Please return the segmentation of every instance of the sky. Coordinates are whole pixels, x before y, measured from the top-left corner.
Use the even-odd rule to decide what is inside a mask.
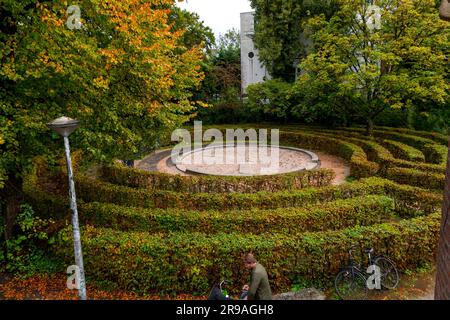
[[[218,38],[220,34],[224,34],[228,30],[234,28],[238,30],[240,29],[240,13],[245,12],[253,11],[248,0],[185,0],[178,4],[179,7],[186,10],[197,13],[204,22],[205,25],[210,27]]]

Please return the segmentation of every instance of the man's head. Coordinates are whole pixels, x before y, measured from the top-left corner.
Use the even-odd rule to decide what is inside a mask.
[[[248,253],[244,258],[244,263],[246,268],[249,269],[254,269],[256,267],[257,261],[252,253]]]

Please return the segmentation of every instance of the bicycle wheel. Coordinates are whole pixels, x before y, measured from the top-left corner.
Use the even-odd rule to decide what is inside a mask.
[[[363,274],[358,271],[351,269],[345,269],[338,273],[335,279],[335,289],[337,294],[341,299],[346,300],[363,300],[367,299],[367,292],[366,279]]]
[[[399,275],[394,263],[389,259],[381,256],[381,257],[376,258],[374,263],[380,268],[381,276],[381,285],[386,289],[394,289],[398,286],[399,280]]]

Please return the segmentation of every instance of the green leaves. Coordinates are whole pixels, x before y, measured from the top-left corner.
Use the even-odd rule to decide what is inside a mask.
[[[45,123],[64,114],[81,121],[81,128],[71,136],[72,149],[83,148],[87,160],[105,162],[115,158],[128,159],[138,158],[153,148],[157,139],[190,119],[193,111],[192,90],[198,86],[203,76],[198,69],[203,56],[201,43],[185,46],[182,37],[184,24],[172,26],[169,17],[175,4],[168,0],[158,2],[133,0],[108,2],[89,0],[80,4],[83,29],[71,30],[65,26],[67,4],[63,1],[45,1],[41,3],[26,1],[6,1],[0,10],[5,19],[0,37],[0,54],[2,61],[0,76],[0,159],[0,185],[7,175],[21,174],[33,156],[43,154],[53,157],[62,151],[62,141],[53,137]]]
[[[341,112],[356,120],[361,119],[371,121],[384,110],[391,107],[397,109],[408,108],[416,104],[429,103],[444,104],[449,98],[450,86],[447,80],[448,72],[444,56],[449,49],[449,30],[434,12],[434,1],[426,1],[427,5],[418,1],[378,1],[382,15],[381,30],[369,30],[363,21],[355,18],[357,12],[363,17],[367,9],[364,1],[341,0],[339,9],[329,21],[323,16],[312,17],[305,28],[310,31],[315,50],[304,59],[300,67],[304,74],[300,78],[297,88],[306,91],[304,105],[310,108],[317,108],[316,119],[323,110],[319,107],[325,105],[330,109],[330,113]]]

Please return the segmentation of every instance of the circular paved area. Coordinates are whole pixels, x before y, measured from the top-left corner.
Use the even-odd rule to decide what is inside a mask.
[[[281,174],[306,170],[311,170],[321,166],[318,157],[313,153],[302,149],[282,147],[268,147],[236,145],[219,145],[200,149],[181,155],[175,162],[178,169],[186,173],[211,175],[230,176],[247,176],[270,175]]]
[[[171,160],[171,153],[172,149],[166,149],[164,150],[159,150],[149,155],[143,159],[135,162],[135,167],[139,169],[150,171],[156,171],[170,174],[186,176],[193,175],[188,173],[180,171]],[[333,182],[334,185],[342,184],[350,174],[350,168],[346,161],[338,157],[324,153],[320,151],[312,151],[319,157],[321,164],[320,168],[326,168],[331,169],[335,172],[336,176]]]

